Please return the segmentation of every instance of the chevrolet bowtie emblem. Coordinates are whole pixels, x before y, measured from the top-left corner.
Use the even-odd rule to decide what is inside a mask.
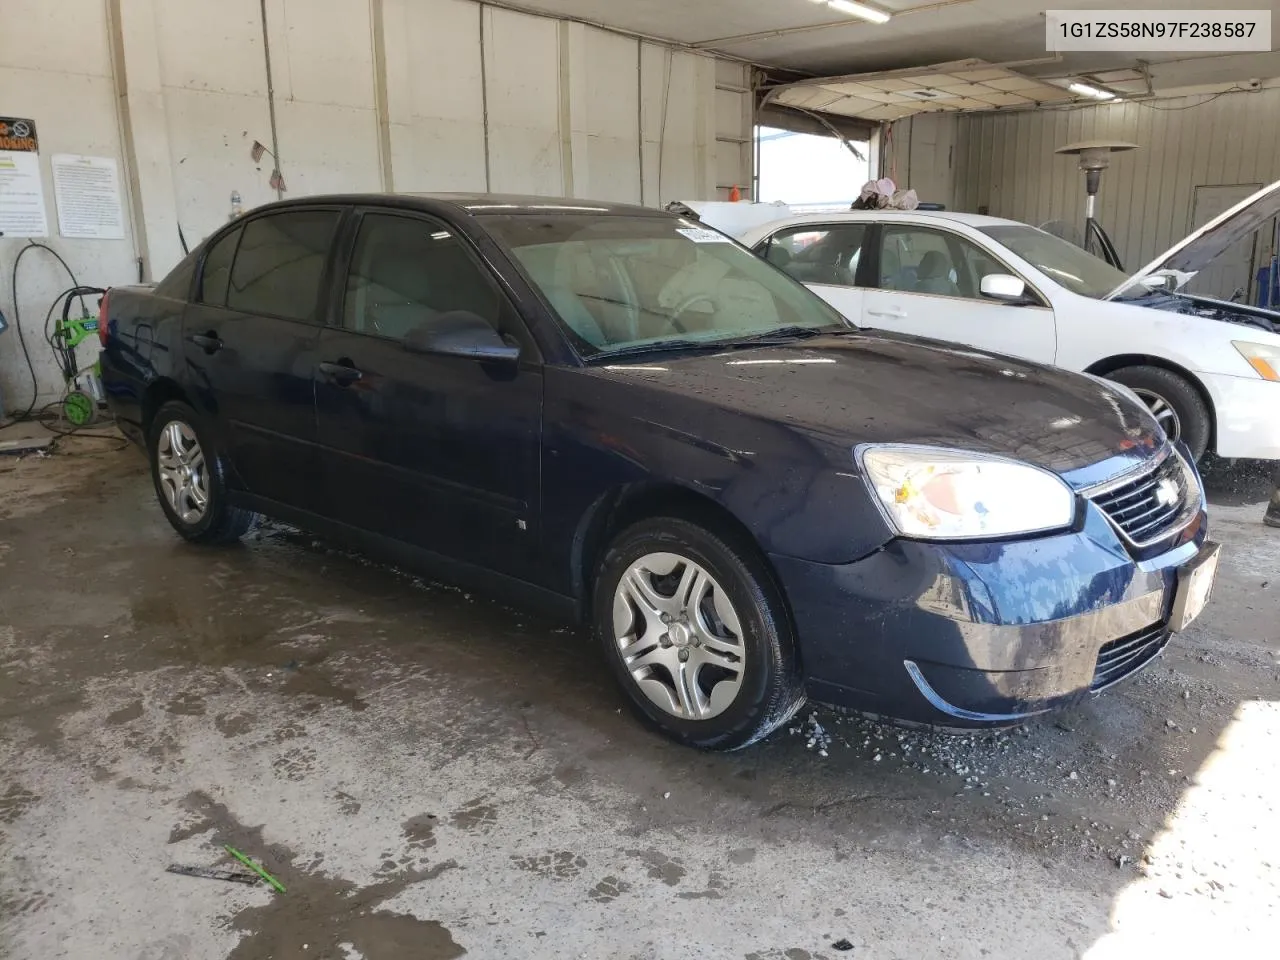
[[[1168,507],[1174,506],[1177,502],[1179,497],[1179,491],[1177,485],[1173,480],[1166,478],[1161,481],[1157,487],[1155,492],[1155,496],[1158,503],[1163,506]]]

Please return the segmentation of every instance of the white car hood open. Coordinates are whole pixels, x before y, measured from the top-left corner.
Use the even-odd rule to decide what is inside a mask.
[[[1193,232],[1174,246],[1138,271],[1105,298],[1111,300],[1139,285],[1147,278],[1160,272],[1174,277],[1173,289],[1181,288],[1212,261],[1238,241],[1250,235],[1269,220],[1280,214],[1280,181],[1276,181],[1236,205]]]

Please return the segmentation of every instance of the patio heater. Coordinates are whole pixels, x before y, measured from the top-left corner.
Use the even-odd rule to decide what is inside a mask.
[[[1117,252],[1110,238],[1095,217],[1096,201],[1103,170],[1109,167],[1111,154],[1136,149],[1137,144],[1121,141],[1094,140],[1074,143],[1055,149],[1057,154],[1079,156],[1079,169],[1085,173],[1086,187],[1085,230],[1085,249],[1104,259],[1118,269],[1123,269]]]

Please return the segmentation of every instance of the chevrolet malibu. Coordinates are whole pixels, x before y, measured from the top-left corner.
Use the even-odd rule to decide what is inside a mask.
[[[859,330],[789,276],[698,222],[637,207],[515,197],[370,195],[309,198],[264,206],[219,229],[157,285],[113,288],[101,305],[102,376],[121,427],[147,451],[160,508],[181,537],[203,545],[237,539],[264,513],[432,574],[588,621],[613,672],[641,718],[681,743],[735,749],[769,734],[809,697],[891,719],[948,728],[1007,725],[1078,701],[1145,667],[1206,605],[1216,566],[1197,469],[1130,392],[1109,382],[943,343]]]

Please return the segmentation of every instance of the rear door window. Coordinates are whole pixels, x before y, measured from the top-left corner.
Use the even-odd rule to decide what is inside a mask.
[[[242,230],[235,228],[214,243],[205,256],[201,274],[200,288],[197,292],[196,298],[199,302],[213,306],[225,307],[232,263]]]
[[[272,214],[254,219],[247,224],[231,271],[227,302],[228,308],[246,313],[300,320],[314,319],[329,249],[339,218],[338,210],[299,210]]]
[[[882,233],[879,282],[882,289],[950,296],[960,296],[958,283],[959,275],[954,263],[953,253],[945,235],[932,229],[898,226],[886,226]]]
[[[842,224],[816,224],[791,227],[780,231],[771,238],[764,256],[768,260],[801,282],[808,283],[844,286],[854,286],[862,249],[869,225],[865,223],[846,223]]]

